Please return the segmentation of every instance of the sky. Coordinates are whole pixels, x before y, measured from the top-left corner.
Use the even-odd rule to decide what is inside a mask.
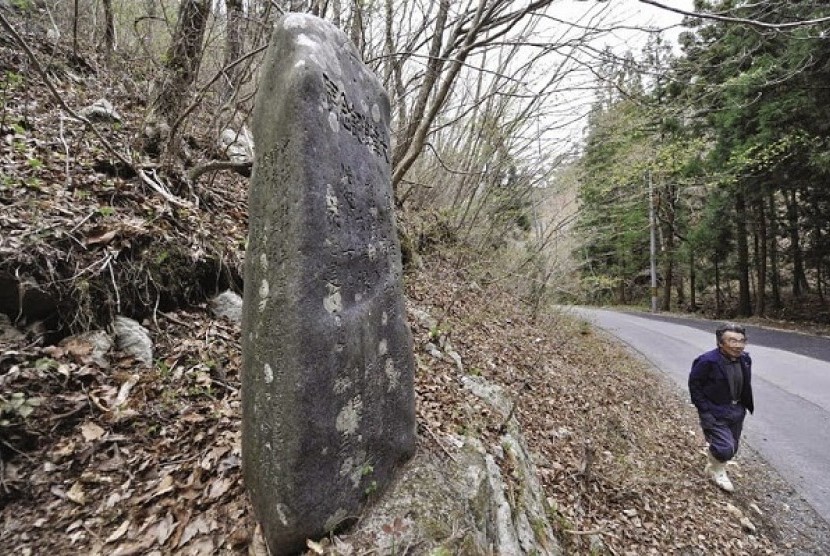
[[[682,15],[634,0],[613,0],[602,2],[594,0],[561,0],[555,3],[550,15],[562,20],[563,24],[553,24],[552,33],[557,33],[571,25],[574,33],[584,33],[583,27],[598,27],[610,30],[591,41],[591,46],[600,51],[609,46],[619,55],[624,55],[628,50],[638,56],[647,42],[649,36],[642,28],[655,28],[663,30],[662,37],[676,46],[678,34],[685,30],[680,26]],[[551,148],[565,152],[582,139],[587,120],[587,114],[595,100],[595,94],[591,89],[595,79],[587,70],[574,77],[574,90],[563,90],[551,104],[550,118],[557,123],[549,127],[557,127],[546,132]],[[665,4],[679,9],[692,10],[694,0],[665,0]]]

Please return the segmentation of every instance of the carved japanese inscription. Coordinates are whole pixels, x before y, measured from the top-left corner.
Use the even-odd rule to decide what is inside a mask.
[[[291,13],[278,22],[266,58],[256,101],[253,127],[256,155],[249,197],[249,236],[246,254],[243,317],[243,468],[245,481],[272,554],[292,553],[305,547],[305,539],[319,537],[356,519],[371,494],[379,494],[392,478],[396,469],[414,453],[415,441],[412,340],[405,322],[399,247],[395,227],[390,178],[388,98],[376,77],[366,68],[344,34],[322,19]]]

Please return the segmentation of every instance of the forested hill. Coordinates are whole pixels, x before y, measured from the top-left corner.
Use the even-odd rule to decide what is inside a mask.
[[[608,62],[603,71],[613,78],[592,114],[587,143],[579,162],[581,210],[579,220],[596,299],[621,303],[640,303],[649,296],[649,199],[654,210],[661,309],[704,310],[719,316],[742,317],[753,316],[828,322],[827,290],[830,265],[828,176],[830,137],[830,51],[828,7],[820,2],[789,2],[713,2],[716,18],[686,18],[689,29],[680,36],[680,51],[656,43],[635,63]]]
[[[555,301],[601,299],[621,291],[626,300],[643,300],[642,259],[619,275],[609,252],[631,261],[641,252],[648,226],[628,202],[642,197],[643,181],[616,179],[624,168],[635,176],[653,144],[684,153],[704,137],[700,160],[681,167],[715,177],[708,156],[725,152],[709,132],[670,126],[617,129],[605,124],[656,111],[650,101],[655,82],[664,90],[657,107],[681,103],[682,93],[732,91],[732,79],[708,88],[691,74],[673,90],[667,80],[642,79],[639,95],[607,96],[594,114],[588,145],[558,155],[547,135],[573,114],[555,103],[578,68],[597,66],[591,38],[615,27],[608,2],[585,2],[592,26],[550,28],[560,1],[369,2],[148,0],[144,2],[0,0],[0,448],[0,547],[13,554],[266,554],[240,474],[240,323],[217,313],[211,299],[222,290],[243,291],[241,265],[246,247],[248,181],[254,151],[248,131],[260,64],[273,22],[287,9],[316,13],[345,30],[389,92],[394,117],[393,186],[405,267],[406,306],[415,346],[418,453],[445,471],[458,466],[460,438],[474,438],[504,479],[504,503],[521,510],[518,487],[527,479],[500,435],[515,424],[523,433],[548,523],[566,553],[798,554],[827,552],[828,537],[765,465],[748,455],[732,473],[742,493],[732,498],[709,486],[694,413],[652,370],[603,335],[554,311]],[[804,293],[817,295],[824,276],[814,249],[825,230],[807,218],[808,194],[821,201],[817,173],[792,192],[781,181],[758,213],[747,195],[746,214],[766,214],[769,234],[778,214],[778,252],[747,218],[749,270],[767,260],[769,295],[776,261],[783,307],[788,304],[795,254],[802,255]],[[469,554],[470,524],[481,520],[481,508],[457,520],[432,518],[429,528],[414,529],[409,509],[363,536],[349,531],[309,543],[310,554]],[[658,206],[660,252],[673,260],[671,290],[681,283],[681,262],[696,260],[701,306],[719,283],[724,310],[736,310],[738,243],[734,230],[725,234],[723,259],[682,251],[705,207],[688,202],[686,181],[671,191],[657,162],[650,170],[660,198],[675,190],[677,234],[666,233],[666,205]],[[151,342],[148,359],[110,341],[116,315],[140,322]],[[465,387],[472,380],[493,383],[513,400],[503,413]],[[803,58],[812,62],[767,77],[783,89],[827,58]],[[747,35],[786,41],[818,27],[793,27],[774,34],[742,24]],[[782,235],[790,204],[796,209],[798,250]],[[693,183],[703,200],[720,198],[718,180]],[[690,106],[685,122],[707,117],[705,96]],[[730,203],[714,223],[738,226]],[[664,61],[666,77],[683,63]],[[535,81],[541,67],[550,68],[541,85]],[[807,168],[820,168],[821,155],[814,155]],[[774,17],[737,11],[735,17]],[[713,48],[699,48],[700,64]],[[574,210],[578,193],[585,213]]]

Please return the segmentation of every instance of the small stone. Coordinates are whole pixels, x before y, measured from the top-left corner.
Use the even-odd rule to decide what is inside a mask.
[[[744,517],[742,510],[730,503],[726,503],[726,511],[731,515],[736,518],[740,520]]]
[[[441,351],[437,347],[434,343],[426,343],[425,349],[431,356],[437,359],[441,359],[443,355]]]
[[[459,371],[463,372],[463,365],[461,357],[456,351],[450,351],[446,354],[452,359]]]
[[[744,531],[751,534],[755,534],[757,530],[756,526],[752,522],[748,517],[744,517],[740,519],[740,523]]]
[[[210,302],[210,306],[213,314],[219,317],[223,317],[237,323],[241,322],[243,299],[237,294],[231,290],[227,290],[214,297]]]
[[[113,322],[117,348],[133,356],[138,360],[149,366],[153,364],[153,344],[150,338],[149,331],[134,320],[123,316],[116,316]]]
[[[223,130],[217,142],[217,147],[220,152],[232,162],[239,163],[252,160],[254,156],[254,150],[253,139],[249,130],[243,126],[241,130],[235,130],[231,128],[227,128]]]
[[[122,117],[108,100],[101,98],[91,105],[81,110],[79,114],[91,121],[106,122],[118,122],[122,121]]]

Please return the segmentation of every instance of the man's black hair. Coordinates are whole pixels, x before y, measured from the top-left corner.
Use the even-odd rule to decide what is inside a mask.
[[[724,333],[728,331],[742,334],[746,339],[746,332],[744,327],[735,323],[724,323],[716,329],[716,339],[719,346],[722,342],[722,338]]]

